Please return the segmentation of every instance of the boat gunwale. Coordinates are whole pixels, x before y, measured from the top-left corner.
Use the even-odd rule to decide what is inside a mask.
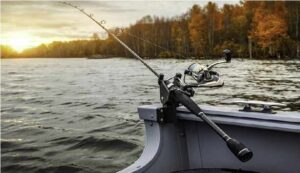
[[[209,117],[218,124],[241,126],[266,129],[273,130],[289,132],[293,132],[300,133],[300,113],[296,112],[278,112],[277,114],[273,114],[253,112],[245,112],[236,110],[232,108],[220,107],[205,106],[201,106],[203,110],[207,115]],[[163,107],[160,105],[144,105],[138,107],[138,112],[142,111],[144,114],[139,114],[141,119],[153,121],[157,121],[157,110]],[[180,120],[197,121],[201,122],[202,120],[197,117],[189,112],[186,108],[182,107],[178,107],[176,115]]]

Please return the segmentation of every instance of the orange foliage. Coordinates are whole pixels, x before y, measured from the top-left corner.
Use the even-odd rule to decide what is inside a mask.
[[[258,44],[263,48],[269,48],[270,55],[274,53],[273,49],[279,49],[275,47],[274,46],[278,45],[281,40],[287,36],[287,32],[288,26],[286,20],[285,21],[286,10],[282,4],[277,2],[273,4],[272,8],[267,8],[269,7],[265,4],[267,3],[262,3],[258,9],[255,12],[253,20],[254,27],[253,27],[251,35],[256,39]]]
[[[205,20],[202,10],[199,6],[196,5],[195,4],[191,10],[190,17],[189,29],[190,31],[190,37],[191,43],[193,47],[196,54],[199,55],[201,51],[203,57],[205,50],[205,46],[207,42],[205,33],[206,27]]]

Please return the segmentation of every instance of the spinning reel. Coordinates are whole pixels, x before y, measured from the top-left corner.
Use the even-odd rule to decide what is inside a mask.
[[[224,85],[224,81],[223,80],[217,72],[212,70],[214,66],[219,65],[217,64],[230,63],[231,61],[231,52],[228,48],[223,51],[223,56],[225,60],[226,61],[221,61],[214,63],[210,65],[203,65],[196,63],[191,64],[185,71],[183,81],[187,88],[188,87],[220,87]]]
[[[214,63],[210,65],[201,65],[197,63],[195,63],[191,64],[184,72],[184,76],[182,81],[182,74],[178,73],[173,77],[169,79],[165,80],[163,74],[160,74],[159,79],[159,85],[162,87],[160,88],[161,94],[161,102],[164,104],[168,102],[169,98],[170,91],[174,90],[175,89],[179,90],[183,93],[189,97],[190,97],[194,96],[195,92],[193,88],[208,87],[221,87],[225,84],[223,80],[220,76],[218,72],[212,70],[216,65],[226,63],[230,63],[231,61],[231,52],[229,49],[225,49],[224,51],[223,49],[223,57],[226,61],[221,61]]]

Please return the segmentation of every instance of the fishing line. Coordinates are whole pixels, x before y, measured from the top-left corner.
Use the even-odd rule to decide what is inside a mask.
[[[99,22],[93,18],[93,14],[89,14],[84,11],[84,9],[79,8],[79,7],[67,2],[59,2],[61,3],[72,7],[78,10],[85,15],[95,22],[95,23],[103,29],[111,36],[116,40],[132,54],[136,58],[142,63],[157,77],[159,77],[159,74],[151,67],[136,53],[122,41],[114,34],[112,33],[104,26],[105,22],[103,19],[101,22]]]
[[[178,52],[172,51],[171,50],[166,48],[162,46],[157,44],[150,41],[137,36],[132,34],[128,32],[129,33],[124,33],[132,37],[143,41],[149,44],[162,49],[166,51],[171,52],[176,55],[182,56],[183,57],[187,57],[187,56],[182,54]]]

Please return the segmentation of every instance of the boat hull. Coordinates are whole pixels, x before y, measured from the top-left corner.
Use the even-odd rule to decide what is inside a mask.
[[[284,172],[295,173],[300,173],[300,114],[295,112],[291,113],[285,113],[269,114],[245,112],[223,108],[210,107],[204,108],[204,112],[232,137],[237,139],[249,147],[253,152],[253,158],[247,162],[240,162],[230,151],[223,140],[216,135],[206,124],[183,108],[178,108],[177,113],[178,123],[159,124],[157,120],[157,110],[160,110],[160,106],[151,105],[139,107],[139,117],[145,121],[146,135],[145,148],[140,158],[133,164],[121,171],[121,173],[130,172],[173,172],[181,170],[197,169],[202,168],[225,168],[267,173],[280,173]]]

